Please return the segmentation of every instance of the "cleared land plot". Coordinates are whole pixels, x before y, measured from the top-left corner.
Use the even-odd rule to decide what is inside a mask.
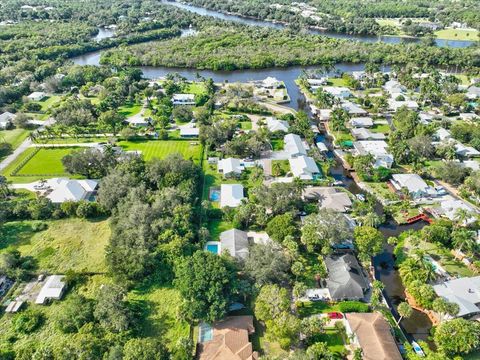
[[[110,236],[110,228],[107,220],[90,221],[79,219],[65,219],[46,222],[49,227],[45,230],[36,232],[33,227],[35,222],[31,221],[11,222],[4,225],[0,230],[0,253],[11,247],[18,249],[23,256],[32,256],[36,261],[39,270],[44,270],[63,273],[68,270],[74,270],[78,272],[106,272],[105,257],[105,247]]]
[[[17,174],[20,175],[40,175],[44,174],[61,175],[67,175],[67,173],[63,166],[62,162],[62,158],[72,152],[76,148],[57,148],[53,149],[45,148],[41,148],[26,164],[21,167]]]
[[[154,158],[164,158],[173,153],[180,153],[186,159],[190,159],[197,163],[201,161],[202,151],[201,147],[197,141],[181,140],[164,141],[158,140],[151,140],[149,141],[146,140],[142,141],[122,141],[118,144],[127,151],[132,151],[134,150],[141,151],[145,160],[150,160]]]

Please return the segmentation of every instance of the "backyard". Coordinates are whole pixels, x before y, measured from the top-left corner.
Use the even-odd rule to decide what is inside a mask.
[[[156,158],[164,158],[170,154],[179,153],[186,159],[191,159],[198,164],[199,164],[202,157],[202,148],[197,141],[181,140],[171,140],[167,141],[155,140],[140,140],[136,141],[121,141],[117,144],[127,151],[132,151],[134,150],[141,151],[143,156],[146,161]]]

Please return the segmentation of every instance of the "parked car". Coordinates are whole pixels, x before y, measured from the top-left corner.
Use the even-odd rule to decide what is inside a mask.
[[[339,312],[329,312],[328,315],[329,319],[343,319],[343,314]]]

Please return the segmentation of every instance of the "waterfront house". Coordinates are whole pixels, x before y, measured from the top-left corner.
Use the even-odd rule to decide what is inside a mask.
[[[466,220],[465,219],[465,224],[470,224],[476,221],[476,216],[477,212],[471,205],[464,201],[459,199],[452,199],[448,200],[440,201],[440,207],[431,209],[436,216],[443,216],[453,221],[455,221],[457,217],[458,211],[461,209],[467,212],[472,214],[472,217]]]
[[[345,314],[346,320],[346,331],[349,337],[353,339],[353,344],[362,349],[362,360],[403,360],[402,356],[392,335],[392,331],[390,326],[381,313],[377,312],[371,313],[349,313]]]
[[[302,180],[313,180],[316,176],[320,174],[320,171],[314,159],[310,157],[306,156],[299,156],[294,158],[290,158],[289,161],[291,171],[294,177],[297,177]]]
[[[240,184],[222,184],[220,191],[220,208],[227,207],[238,207],[241,203],[244,198],[244,187]]]
[[[199,327],[199,342],[197,348],[198,360],[257,360],[259,356],[257,352],[253,350],[253,346],[248,337],[256,331],[253,322],[253,316],[249,315],[231,316],[226,318],[211,325],[202,322]]]
[[[353,143],[354,149],[356,155],[365,155],[369,154],[373,155],[374,159],[374,167],[383,167],[390,168],[393,164],[394,160],[393,156],[387,150],[388,146],[386,142],[382,140],[378,141],[357,141]]]
[[[262,81],[262,87],[266,89],[276,89],[281,87],[283,83],[274,77],[268,77]]]
[[[352,206],[352,202],[350,198],[347,193],[343,191],[339,191],[332,187],[308,187],[303,190],[302,195],[304,200],[311,201],[317,201],[320,208],[330,209],[335,211],[344,213],[350,210]]]
[[[195,105],[195,95],[193,94],[174,94],[172,98],[172,101],[173,105]]]
[[[415,174],[396,174],[392,175],[391,182],[395,189],[401,192],[403,188],[407,189],[409,194],[413,199],[417,199],[438,196],[437,191],[432,187],[427,184],[419,175]]]
[[[331,298],[335,301],[348,300],[362,300],[369,288],[368,281],[360,265],[354,255],[348,253],[344,254],[333,254],[326,257],[324,261],[328,272],[327,283]]]
[[[226,158],[228,159],[223,159],[218,161],[218,172],[224,174],[222,175],[226,178],[236,177],[240,176],[245,167],[244,166],[244,165],[240,159],[232,158]]]
[[[300,156],[306,156],[307,152],[302,140],[301,139],[299,135],[295,134],[287,134],[284,138],[284,149],[288,154],[290,158],[294,158]]]
[[[330,94],[335,97],[342,99],[346,99],[352,96],[351,92],[348,88],[344,87],[324,86],[322,90]]]
[[[433,286],[433,288],[437,295],[447,301],[452,303],[456,303],[459,307],[459,313],[455,316],[467,318],[480,314],[480,276],[468,277],[449,280]],[[445,319],[451,319],[451,316],[447,315]]]

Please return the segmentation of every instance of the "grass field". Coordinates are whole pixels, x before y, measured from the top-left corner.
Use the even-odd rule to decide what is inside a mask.
[[[452,40],[477,41],[479,40],[478,36],[480,31],[472,29],[443,29],[437,31],[434,33],[438,39]]]
[[[191,159],[197,163],[200,163],[202,152],[200,145],[191,145],[192,141],[188,140],[174,140],[170,141],[152,140],[149,141],[145,140],[141,140],[137,141],[122,141],[118,144],[128,151],[137,150],[141,151],[145,160],[150,160],[154,158],[164,158],[170,154],[175,153],[179,153],[187,159]]]
[[[15,149],[28,137],[29,133],[29,131],[24,129],[14,129],[10,130],[1,130],[0,133],[0,142],[6,142],[12,145],[12,148]]]
[[[62,100],[62,96],[60,95],[52,95],[44,100],[37,103],[41,105],[41,112],[45,112],[47,111],[53,106],[61,102]]]
[[[40,175],[44,174],[65,175],[67,174],[65,170],[61,161],[63,157],[67,155],[72,152],[76,148],[56,148],[52,149],[46,148],[41,148],[20,170],[17,175]]]
[[[70,269],[77,271],[98,272],[106,272],[105,261],[105,253],[104,249],[110,236],[109,224],[107,220],[102,220],[62,219],[64,220],[47,221],[48,227],[45,231],[35,232],[32,226],[35,222],[31,221],[11,222],[4,225],[0,230],[0,253],[10,246],[18,249],[25,256],[31,256],[37,261],[38,269],[62,273]]]
[[[140,112],[142,108],[142,104],[134,103],[128,103],[118,109],[120,113],[126,117],[129,117],[137,114]]]
[[[186,93],[195,94],[204,94],[206,93],[206,89],[203,83],[199,82],[194,82],[189,84],[185,91]]]

